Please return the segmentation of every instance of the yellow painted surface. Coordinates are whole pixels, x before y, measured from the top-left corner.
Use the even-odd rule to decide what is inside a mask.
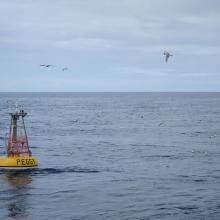
[[[35,167],[38,165],[38,161],[35,157],[29,156],[31,157],[27,156],[13,157],[1,156],[0,159],[0,168],[3,167]]]

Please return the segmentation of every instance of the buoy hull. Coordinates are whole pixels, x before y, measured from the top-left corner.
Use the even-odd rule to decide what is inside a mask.
[[[34,157],[25,156],[11,157],[4,156],[0,157],[0,169],[25,169],[34,168],[38,166],[38,160]]]

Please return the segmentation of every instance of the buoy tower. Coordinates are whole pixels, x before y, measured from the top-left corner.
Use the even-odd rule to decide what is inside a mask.
[[[24,112],[24,110],[19,111],[21,112],[9,113],[9,114],[11,117],[11,124],[10,128],[8,141],[7,146],[7,154],[9,157],[12,156],[31,156],[31,152],[29,149],[28,140],[24,122],[24,117],[28,114]],[[21,119],[21,122],[19,126],[18,124],[18,120]]]
[[[7,155],[8,156],[0,157],[0,168],[13,168],[17,169],[24,168],[32,168],[37,166],[38,162],[36,158],[32,156],[32,154],[29,148],[28,139],[24,121],[24,118],[27,114],[23,109],[19,111],[17,110],[13,113],[9,113],[9,114],[11,118],[11,123],[8,137],[6,145],[6,149]]]

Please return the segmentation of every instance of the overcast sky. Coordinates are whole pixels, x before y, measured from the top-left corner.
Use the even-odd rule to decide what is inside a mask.
[[[220,0],[214,0],[101,0],[0,0],[0,91],[132,91],[220,91]],[[168,63],[164,62],[163,50],[169,50],[174,56],[169,59]],[[40,67],[40,64],[54,64],[51,68]],[[68,71],[62,71],[63,67],[68,67]]]

